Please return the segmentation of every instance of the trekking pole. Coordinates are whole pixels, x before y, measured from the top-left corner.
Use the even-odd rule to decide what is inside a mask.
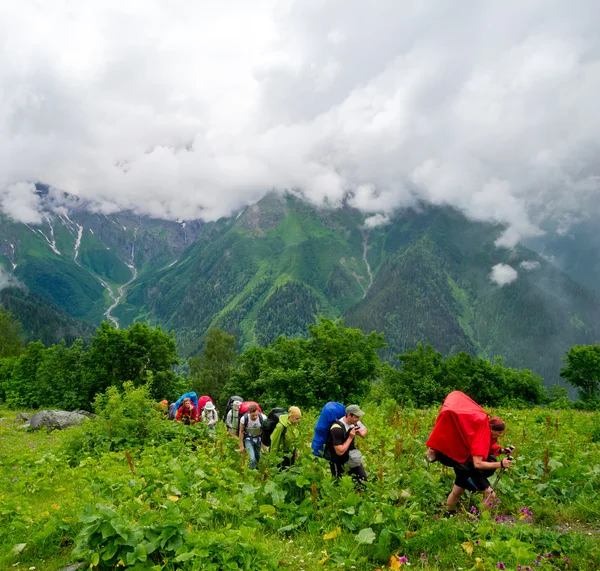
[[[492,494],[496,489],[497,485],[502,474],[505,472],[506,469],[503,465],[500,469],[498,474],[492,487]],[[514,459],[511,454],[506,457],[507,460],[513,461]]]

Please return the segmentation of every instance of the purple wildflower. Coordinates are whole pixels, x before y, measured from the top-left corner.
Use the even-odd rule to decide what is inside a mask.
[[[408,558],[405,556],[403,556],[399,558],[399,562],[402,563],[408,563]]]
[[[497,562],[497,567],[499,570],[503,570],[507,568],[503,562]]]

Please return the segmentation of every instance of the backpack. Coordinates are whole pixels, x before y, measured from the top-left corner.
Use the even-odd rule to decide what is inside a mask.
[[[239,420],[243,417],[245,417],[245,422],[247,425],[248,417],[248,409],[252,404],[257,405],[259,414],[259,419],[260,417],[262,423],[262,411],[260,407],[257,402],[251,401],[245,401],[239,405],[238,410],[238,421],[234,423],[233,429],[235,434],[239,436],[239,430],[240,424]]]
[[[225,422],[230,411],[232,411],[234,403],[236,402],[241,403],[243,402],[243,398],[238,396],[233,396],[231,397],[230,397],[226,406],[224,415],[222,419],[224,423]]]
[[[275,428],[279,422],[279,417],[288,412],[282,408],[274,408],[268,413],[266,420],[262,421],[263,430],[261,436],[262,441],[263,445],[267,446],[271,446],[271,435]],[[282,437],[284,438],[287,427],[284,427],[284,432]]]
[[[202,396],[198,401],[196,406],[198,413],[199,416],[207,402],[212,402],[212,398],[208,396]]]
[[[346,410],[344,405],[338,402],[327,402],[321,412],[317,423],[315,427],[312,445],[313,454],[318,457],[323,457],[329,437],[329,432],[333,423],[346,414]]]
[[[168,413],[168,419],[170,420],[174,420],[176,415],[177,410],[176,402],[172,402],[169,406]]]
[[[190,392],[183,394],[175,403],[175,410],[179,409],[182,403],[185,398],[190,398],[190,399],[194,405],[197,411],[198,409],[198,397],[196,393],[194,392]]]
[[[323,458],[331,462],[333,461],[340,464],[343,464],[347,462],[349,458],[349,450],[346,451],[342,456],[338,456],[336,452],[333,450],[333,446],[330,435],[333,426],[338,426],[343,430],[344,434],[344,439],[348,438],[347,437],[347,431],[345,427],[341,421],[337,420],[331,423],[330,430],[323,454]]]

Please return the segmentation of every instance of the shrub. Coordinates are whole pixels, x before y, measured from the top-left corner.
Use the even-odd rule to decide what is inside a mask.
[[[99,454],[115,450],[134,449],[179,437],[194,436],[206,437],[206,429],[204,425],[188,427],[177,423],[163,420],[162,413],[157,407],[157,403],[150,398],[150,387],[143,385],[135,388],[132,382],[125,382],[121,393],[115,386],[109,387],[106,392],[98,395],[94,401],[93,408],[98,417],[92,422],[87,422],[71,430],[64,444],[66,454],[72,462],[87,454]]]

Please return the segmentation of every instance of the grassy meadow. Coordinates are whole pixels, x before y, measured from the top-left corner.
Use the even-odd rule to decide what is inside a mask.
[[[0,410],[0,569],[57,571],[69,563],[84,561],[84,569],[277,569],[431,569],[484,570],[503,569],[587,570],[600,568],[600,417],[596,414],[542,409],[498,411],[509,427],[503,444],[515,444],[516,465],[499,480],[499,504],[482,511],[478,496],[464,497],[457,516],[446,520],[440,508],[452,486],[453,472],[436,463],[428,466],[423,459],[424,445],[438,410],[401,410],[392,403],[367,409],[368,436],[359,443],[370,478],[365,491],[356,493],[349,477],[334,486],[327,463],[312,457],[309,445],[317,416],[305,413],[301,423],[304,439],[298,465],[282,473],[276,470],[277,460],[264,453],[259,472],[248,472],[243,458],[220,422],[216,438],[211,438],[203,426],[187,427],[159,419],[152,411],[137,423],[148,423],[136,438],[132,427],[99,420],[62,432],[27,432],[20,428],[14,410]]]

